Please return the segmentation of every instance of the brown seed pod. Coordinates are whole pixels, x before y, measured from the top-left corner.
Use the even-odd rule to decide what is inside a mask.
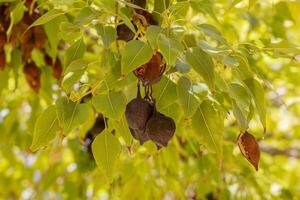
[[[31,53],[34,48],[34,44],[33,44],[29,42],[25,45],[23,45],[21,46],[22,56],[22,60],[25,62],[29,61],[31,58]]]
[[[0,6],[0,32],[6,32],[6,31],[8,28],[10,24],[10,10],[8,4],[3,4],[1,5]]]
[[[156,21],[151,13],[145,10],[140,9],[136,9],[136,13],[139,15],[135,16],[135,17],[141,20],[141,22],[144,26],[157,25],[158,25],[157,21]],[[143,16],[147,23],[146,25],[145,23],[141,16]]]
[[[260,158],[260,151],[259,146],[254,136],[247,132],[243,132],[241,133],[240,133],[237,139],[237,143],[241,152],[246,159],[255,167],[256,171],[258,170],[258,166]]]
[[[4,50],[4,46],[6,42],[7,36],[6,38],[6,33],[4,32],[0,32],[0,51],[3,51]]]
[[[6,61],[5,52],[3,51],[1,52],[0,53],[0,70],[3,70],[5,67]]]
[[[125,113],[126,119],[128,124],[131,129],[138,130],[142,132],[144,132],[146,124],[146,123],[152,114],[153,112],[153,106],[150,102],[146,100],[141,98],[142,97],[138,95],[137,98],[134,99],[129,102],[126,107]]]
[[[117,39],[119,40],[123,40],[127,42],[133,39],[135,35],[125,24],[120,24],[122,25],[118,25],[117,28],[117,37],[118,35]]]
[[[24,69],[23,71],[26,77],[26,80],[30,87],[37,93],[38,93],[41,86],[40,77],[41,73],[41,69],[36,66],[34,62],[29,62],[31,63],[27,63],[24,67]]]
[[[40,49],[44,48],[44,46],[46,42],[46,35],[44,30],[43,27],[39,26],[33,28],[33,34],[35,46],[36,48]]]
[[[147,134],[143,131],[141,131],[137,129],[133,129],[129,128],[132,136],[137,140],[139,140],[141,145],[143,145],[147,140],[148,142],[149,138]]]
[[[142,8],[145,8],[146,6],[146,0],[132,0],[132,3]]]
[[[134,69],[134,73],[142,83],[144,85],[142,86],[151,85],[158,82],[161,78],[165,69],[165,64],[164,64],[162,55],[158,52],[156,52],[152,57],[150,61],[135,70]]]
[[[59,58],[57,57],[53,67],[53,71],[52,75],[57,79],[59,80],[62,76],[62,70],[63,72],[62,64]]]
[[[154,113],[148,121],[147,123],[145,132],[152,141],[156,144],[158,148],[165,147],[166,147],[169,141],[173,136],[175,132],[176,128],[175,121],[171,118],[166,116],[161,113],[160,113],[155,110]]]
[[[47,65],[52,66],[53,64],[53,60],[52,59],[48,54],[44,53],[44,60]]]

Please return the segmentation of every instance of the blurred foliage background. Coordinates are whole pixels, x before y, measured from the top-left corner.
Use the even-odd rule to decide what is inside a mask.
[[[103,130],[105,117],[89,106],[85,114],[88,119],[83,124],[77,123],[67,136],[59,134],[39,151],[31,152],[32,136],[38,116],[61,96],[67,95],[70,100],[90,104],[89,95],[108,95],[107,88],[124,92],[127,102],[136,95],[136,78],[130,73],[123,80],[116,66],[118,62],[118,48],[122,49],[127,43],[123,41],[116,42],[115,30],[108,29],[112,34],[104,35],[104,26],[114,27],[116,10],[118,10],[118,18],[130,24],[129,9],[134,5],[122,0],[48,0],[29,1],[13,0],[0,0],[2,32],[7,36],[1,41],[0,102],[0,199],[200,199],[300,199],[300,150],[299,146],[300,88],[300,1],[267,0],[263,1],[249,0],[147,0],[146,10],[152,11],[161,28],[165,28],[187,48],[195,46],[199,46],[213,58],[216,72],[215,90],[185,62],[180,52],[177,64],[169,68],[164,77],[154,88],[154,96],[158,97],[167,82],[173,80],[158,107],[176,121],[177,129],[174,137],[166,148],[157,151],[155,146],[148,142],[142,146],[132,139],[128,130],[113,120],[108,119],[108,128],[116,131],[122,145],[121,153],[117,161],[113,181],[108,181],[102,171],[98,169],[91,153],[90,144],[95,134]],[[261,151],[259,169],[257,173],[241,154],[236,143],[237,136],[247,125],[241,125],[232,112],[232,106],[225,89],[226,83],[240,79],[233,76],[230,69],[243,64],[239,58],[246,59],[255,77],[264,88],[266,101],[266,133],[259,117],[260,108],[256,108],[248,130],[258,138]],[[190,118],[186,117],[178,99],[176,86],[182,74],[190,80],[197,99],[210,99],[225,116],[221,140],[222,154],[212,153],[192,129]],[[48,15],[29,30],[35,30],[36,34],[27,37],[35,38],[35,43],[30,46],[30,39],[22,41],[23,34],[31,24],[48,11]],[[25,66],[33,62],[37,68],[34,72],[41,78],[36,82],[32,81],[32,73]],[[217,124],[223,120],[212,116],[211,120]],[[28,13],[36,11],[36,16],[27,18]],[[148,36],[144,41],[151,41],[151,34],[148,27]],[[78,63],[69,64],[80,57]],[[97,123],[96,129],[91,128]]]

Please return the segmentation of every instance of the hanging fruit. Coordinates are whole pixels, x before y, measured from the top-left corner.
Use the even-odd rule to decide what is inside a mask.
[[[138,78],[141,82],[142,82],[143,86],[151,85],[157,83],[161,78],[165,70],[166,65],[165,64],[163,61],[163,59],[162,55],[158,52],[156,52],[152,57],[149,62],[141,66],[135,70],[134,69],[134,73]]]
[[[140,88],[138,85],[138,88],[137,97],[129,102],[126,107],[125,113],[126,119],[132,135],[135,139],[139,140],[141,144],[142,144],[149,139],[148,138],[145,134],[146,123],[151,116],[153,112],[153,104],[147,100],[142,98],[140,92]]]
[[[244,132],[240,133],[237,139],[237,143],[241,152],[246,159],[255,167],[256,171],[258,170],[258,166],[260,157],[260,151],[259,146],[255,137],[251,134],[247,132]]]
[[[163,113],[157,112],[154,108],[154,113],[148,121],[146,126],[146,130],[145,131],[149,138],[156,144],[158,148],[166,147],[168,143],[175,133],[176,127],[175,123],[173,119],[162,114]]]
[[[32,89],[37,93],[38,93],[41,86],[40,80],[41,70],[41,69],[36,66],[34,62],[29,62],[31,63],[27,63],[24,67],[24,69],[23,71],[25,75],[26,79],[27,82]]]

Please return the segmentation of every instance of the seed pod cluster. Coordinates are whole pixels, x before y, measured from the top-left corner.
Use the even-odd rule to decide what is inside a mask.
[[[62,69],[63,71],[61,62],[58,57],[52,59],[47,55],[45,47],[47,40],[46,34],[44,30],[43,26],[35,26],[28,29],[31,24],[41,16],[41,14],[37,8],[37,1],[25,0],[24,3],[26,10],[21,21],[16,24],[12,26],[11,34],[8,38],[7,33],[10,23],[11,10],[9,4],[4,4],[0,5],[0,16],[1,14],[0,23],[0,69],[4,69],[6,62],[6,58],[4,50],[4,45],[9,42],[12,45],[13,49],[19,49],[22,53],[22,60],[24,64],[24,68],[23,71],[27,82],[30,87],[37,93],[38,93],[41,85],[40,80],[40,76],[42,72],[34,63],[31,57],[32,51],[35,48],[40,50],[44,54],[45,58],[45,63],[52,67],[53,71],[53,76],[57,79],[61,79]]]
[[[5,66],[6,62],[5,52],[4,51],[4,47],[7,41],[7,38],[6,31],[8,28],[10,23],[9,12],[9,7],[5,4],[1,5],[0,6],[0,42],[0,70],[3,70]]]
[[[176,128],[175,123],[171,118],[164,115],[156,110],[155,101],[147,95],[143,98],[141,96],[139,87],[138,85],[138,90],[137,97],[132,100],[127,104],[125,112],[126,119],[131,132],[132,136],[142,144],[148,140],[152,140],[156,145],[158,149],[163,148],[161,147],[166,147],[169,141],[173,137]]]
[[[25,75],[26,80],[30,87],[37,93],[38,93],[41,85],[40,77],[41,73],[41,69],[40,68],[36,66],[34,62],[29,62],[31,63],[26,63],[24,67],[23,71]]]
[[[132,11],[133,11],[133,15],[131,21],[136,31],[137,31],[138,27],[141,26],[145,28],[145,30],[148,26],[152,25],[156,25],[158,24],[156,20],[153,17],[151,13],[145,10],[144,10],[146,6],[146,0],[131,0],[131,3],[136,5],[143,9],[135,8],[133,8]],[[118,40],[123,40],[127,42],[133,39],[134,39],[135,35],[133,31],[131,29],[121,22],[122,23],[117,26],[117,30]],[[140,32],[140,35],[137,36],[137,38],[141,36],[142,36]]]

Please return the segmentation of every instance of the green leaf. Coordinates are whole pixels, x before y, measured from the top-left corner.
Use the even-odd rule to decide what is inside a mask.
[[[108,179],[110,180],[112,179],[115,166],[115,164],[118,158],[121,151],[121,146],[117,138],[110,133],[106,130],[103,131],[103,132],[98,135],[95,139],[92,144],[92,150],[96,163],[99,168]]]
[[[116,133],[116,134],[121,136],[124,140],[127,146],[130,146],[132,139],[132,137],[126,120],[124,115],[122,115],[122,117],[118,120],[111,120],[111,122],[114,129],[115,127]]]
[[[73,89],[75,84],[79,82],[80,79],[84,73],[84,70],[76,70],[68,73],[63,77],[62,84],[63,89],[68,93],[70,93],[72,89]]]
[[[181,77],[178,82],[177,85],[177,91],[179,102],[181,105],[184,111],[185,117],[189,117],[193,116],[197,109],[200,104],[200,101],[196,99],[191,90],[192,90],[192,84],[190,80],[186,77]]]
[[[31,143],[30,149],[31,151],[35,151],[42,147],[47,145],[48,143],[54,139],[59,129],[59,123],[56,112],[56,107],[53,105],[51,105],[38,117],[34,128],[32,144]]]
[[[224,130],[224,120],[222,116],[219,111],[217,111],[214,107],[213,102],[206,100],[201,103],[201,104],[192,118],[192,126],[194,131],[200,140],[200,143],[205,144],[209,151],[219,154],[222,152],[223,128]]]
[[[201,49],[198,47],[194,47],[196,48],[192,48],[187,52],[186,56],[186,60],[188,64],[192,66],[194,70],[202,76],[207,83],[210,89],[214,90],[215,79],[214,68],[214,64],[212,59],[210,55],[209,55]]]
[[[101,94],[93,97],[92,101],[94,106],[97,111],[101,113],[105,116],[112,119],[119,120],[122,116],[123,113],[124,115],[127,100],[126,99],[125,95],[121,91],[117,92],[113,91],[109,91],[108,94]]]
[[[69,74],[67,73],[74,72],[80,70],[85,70],[87,68],[88,64],[85,60],[79,59],[72,61],[66,69],[64,73],[65,74]]]
[[[254,100],[255,106],[256,106],[256,110],[260,118],[261,123],[265,130],[266,126],[266,111],[265,94],[264,89],[260,83],[255,79],[246,79],[248,80],[244,80],[244,82],[248,89]]]
[[[62,16],[60,17],[58,17],[50,21],[44,25],[44,29],[47,36],[50,47],[51,52],[50,54],[52,58],[56,58],[57,53],[57,49],[59,42],[60,38],[58,33],[57,35],[57,31],[59,30],[60,23],[61,24],[64,19],[64,17]]]
[[[163,56],[167,64],[172,66],[176,64],[175,63],[180,53],[182,53],[183,49],[183,45],[178,41],[174,39],[169,38],[162,34],[161,33],[158,37],[158,45],[159,49]]]
[[[101,24],[97,24],[95,27],[97,31],[98,35],[100,35],[102,39],[104,47],[107,48],[109,48],[112,43],[116,40],[117,36],[116,30],[113,27],[109,26],[105,26]]]
[[[56,9],[52,9],[40,17],[30,25],[28,29],[30,29],[32,27],[45,24],[50,21],[60,16],[65,14],[66,13],[61,10]]]
[[[234,75],[240,80],[244,80],[253,78],[253,73],[250,67],[247,59],[244,55],[237,53],[229,55],[239,62],[239,65],[237,66],[232,66],[231,68]]]
[[[156,106],[158,109],[162,109],[170,105],[176,101],[177,99],[176,85],[173,81],[166,77],[163,77],[160,81],[152,86],[153,88],[153,96],[155,97],[156,101]]]
[[[64,21],[59,24],[60,35],[59,33],[60,38],[66,41],[67,43],[72,44],[81,38],[83,33],[79,26],[74,23],[71,23],[67,21]]]
[[[130,19],[127,17],[127,15],[122,12],[119,13],[121,18],[126,26],[135,34],[136,34],[136,30]]]
[[[80,12],[76,18],[75,21],[76,24],[83,25],[90,23],[92,20],[96,18],[96,17],[92,9],[88,7],[84,7]]]
[[[121,62],[122,72],[123,74],[127,74],[129,73],[138,67],[146,63],[151,59],[152,55],[152,51],[151,47],[147,44],[141,41],[137,40],[133,40],[133,41],[128,42],[124,48],[121,52],[121,57],[122,55]]]
[[[219,31],[213,26],[209,24],[201,24],[199,25],[198,26],[199,30],[201,31],[208,36],[209,36],[215,39],[219,42],[223,44],[228,45],[226,40],[223,37]]]
[[[73,102],[69,100],[65,97],[61,98],[56,101],[56,111],[60,126],[63,130],[64,134],[67,134],[73,130],[74,128],[78,127],[85,122],[88,118],[90,109],[88,105],[89,104],[84,103],[80,104],[77,102]]]
[[[64,60],[64,66],[66,67],[73,61],[77,59],[82,58],[85,52],[86,48],[86,46],[82,38],[80,39],[74,43],[66,50]]]
[[[148,27],[147,30],[146,34],[145,34],[148,41],[152,47],[154,49],[158,49],[158,43],[157,45],[158,39],[158,35],[159,37],[160,33],[164,33],[165,32],[161,27],[152,25]]]
[[[242,85],[238,83],[231,83],[229,87],[229,94],[233,100],[232,99],[233,112],[241,128],[241,130],[245,130],[244,131],[248,129],[248,117],[250,112],[251,98],[250,94],[249,94],[247,89]]]

